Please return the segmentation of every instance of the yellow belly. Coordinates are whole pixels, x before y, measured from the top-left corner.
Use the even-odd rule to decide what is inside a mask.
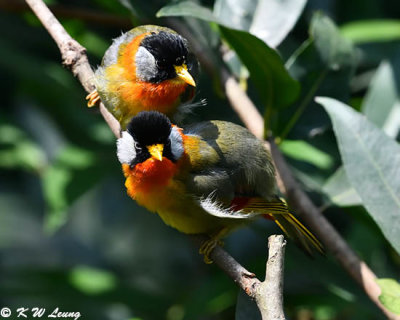
[[[221,219],[210,215],[201,208],[195,199],[194,199],[189,195],[185,194],[183,185],[175,181],[170,183],[167,187],[160,190],[155,189],[150,193],[144,194],[136,193],[135,200],[141,205],[145,207],[150,211],[158,213],[164,223],[184,233],[189,234],[212,233],[218,231],[227,225],[225,219]]]

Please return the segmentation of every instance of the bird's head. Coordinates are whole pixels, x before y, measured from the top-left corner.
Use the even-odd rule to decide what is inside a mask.
[[[169,119],[162,113],[155,111],[144,111],[134,116],[127,127],[127,131],[123,131],[121,137],[117,142],[117,152],[118,158],[121,164],[126,164],[133,168],[138,164],[142,164],[149,160],[152,163],[165,161],[175,163],[181,158],[184,152],[182,136],[178,127],[172,125]]]
[[[194,55],[190,53],[186,39],[171,30],[171,32],[166,31],[150,32],[142,39],[135,55],[136,77],[142,81],[153,83],[160,83],[166,80],[174,80],[178,82],[185,83],[195,87],[196,85],[193,75],[198,63]]]

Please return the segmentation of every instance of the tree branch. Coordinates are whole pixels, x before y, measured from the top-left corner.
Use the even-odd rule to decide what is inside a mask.
[[[210,256],[220,268],[230,276],[240,287],[245,293],[254,299],[260,311],[263,320],[285,320],[283,309],[283,283],[284,255],[286,242],[283,235],[271,235],[268,239],[268,245],[269,251],[266,266],[266,273],[265,280],[262,282],[255,277],[255,275],[244,268],[225,251],[221,247],[217,246],[212,252]]]
[[[30,0],[26,0],[27,3],[57,44],[62,56],[62,61],[63,65],[70,69],[74,75],[80,82],[88,94],[95,89],[94,82],[93,84],[94,75],[87,58],[86,49],[82,46],[68,34],[64,28],[42,1]],[[120,137],[120,124],[106,108],[103,104],[100,104],[99,109],[104,119],[116,137]]]
[[[266,266],[266,274],[265,279],[258,288],[255,299],[258,306],[261,312],[262,320],[285,320],[285,316],[283,310],[283,281],[284,259],[284,255],[286,243],[284,239],[283,235],[273,235],[268,238],[268,246],[269,250],[268,259]]]

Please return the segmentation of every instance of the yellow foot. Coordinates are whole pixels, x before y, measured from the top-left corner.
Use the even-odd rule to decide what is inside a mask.
[[[211,238],[211,239],[205,241],[201,246],[199,250],[199,253],[203,255],[204,255],[204,261],[206,264],[210,264],[214,262],[212,260],[209,256],[213,250],[217,245],[222,246],[223,246],[223,242],[220,240],[215,238]]]
[[[89,100],[87,104],[88,107],[92,107],[94,106],[100,101],[100,97],[96,89],[91,92],[91,93],[86,96],[86,100]]]
[[[201,246],[199,250],[200,254],[204,255],[204,261],[206,264],[210,264],[213,262],[210,258],[209,256],[213,250],[217,245],[222,246],[223,246],[223,242],[220,239],[225,236],[228,232],[230,228],[223,228],[218,231],[210,235],[210,239],[204,242]]]

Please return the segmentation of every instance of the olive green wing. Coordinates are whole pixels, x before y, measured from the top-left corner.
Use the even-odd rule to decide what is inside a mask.
[[[193,180],[201,180],[198,191],[202,194],[212,192],[217,189],[217,194],[221,197],[224,202],[231,200],[237,195],[262,197],[268,200],[274,197],[276,192],[275,176],[275,172],[269,152],[264,147],[262,142],[255,137],[246,129],[238,125],[229,122],[221,121],[210,121],[196,124],[190,126],[185,129],[185,134],[198,136],[201,144],[199,152],[193,155],[192,164],[192,170]],[[219,182],[221,183],[220,191],[218,187]],[[196,176],[201,175],[201,179]]]

